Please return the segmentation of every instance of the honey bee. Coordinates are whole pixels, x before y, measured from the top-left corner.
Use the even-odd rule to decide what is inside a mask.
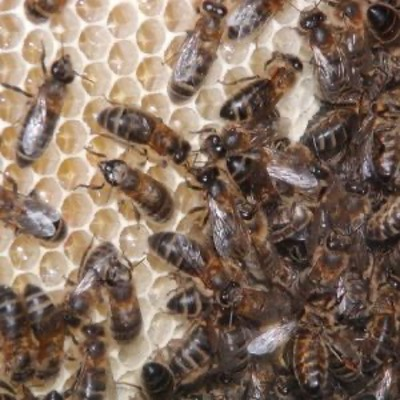
[[[40,380],[48,379],[57,375],[60,370],[63,357],[64,339],[64,318],[63,309],[54,305],[48,295],[40,288],[32,284],[27,284],[24,290],[23,295],[25,301],[27,316],[29,320],[34,336],[37,341],[38,345],[35,361],[35,376]]]
[[[106,283],[107,292],[108,292],[111,320],[111,330],[113,338],[119,342],[126,342],[134,339],[140,331],[142,326],[142,316],[133,280],[132,274],[130,269],[122,264],[113,263],[107,272]]]
[[[142,372],[141,377],[146,393],[151,400],[163,400],[170,397],[172,395],[175,385],[174,377],[168,367],[161,363],[153,361],[144,364],[142,368]]]
[[[234,9],[228,19],[227,35],[230,40],[241,40],[251,35],[264,25],[277,13],[283,9],[286,2],[285,0],[244,0]]]
[[[0,336],[2,341],[3,371],[12,381],[19,384],[27,381],[33,377],[35,371],[34,368],[35,353],[33,347],[33,343],[30,330],[29,321],[27,317],[22,299],[16,294],[12,288],[2,285],[0,288]]]
[[[64,398],[64,396],[58,392],[54,390],[44,396],[42,400],[63,400]]]
[[[41,200],[33,193],[27,196],[17,192],[17,188],[15,182],[13,182],[13,190],[6,189],[5,187],[0,186],[0,220],[14,227],[19,231],[33,236],[41,240],[51,242],[59,242],[64,239],[67,233],[67,226],[60,213]]]
[[[134,144],[147,145],[161,156],[170,156],[176,164],[181,164],[186,160],[191,149],[190,143],[179,137],[179,135],[170,128],[159,118],[150,113],[143,111],[135,107],[114,106],[106,108],[97,115],[97,122],[101,126],[127,144]]]
[[[25,5],[25,12],[29,20],[34,23],[42,23],[46,21],[54,14],[59,13],[65,6],[68,0],[25,0],[24,7]]]
[[[99,163],[99,168],[107,182],[112,186],[118,188],[138,206],[143,213],[154,221],[160,223],[164,223],[171,219],[174,211],[174,202],[168,189],[160,182],[154,179],[149,175],[137,169],[130,168],[123,160],[113,160],[103,161]]]
[[[56,128],[67,92],[67,86],[72,83],[76,75],[69,55],[63,55],[51,65],[51,74],[48,75],[44,62],[44,53],[43,51],[42,62],[42,66],[43,72],[46,78],[43,84],[39,87],[37,96],[35,97],[25,92],[20,89],[4,83],[3,86],[10,89],[34,98],[29,110],[25,118],[21,132],[19,136],[16,152],[16,162],[21,168],[29,166],[36,160],[41,157],[52,139]]]
[[[4,379],[0,380],[0,400],[15,400],[17,399],[17,395],[16,391],[8,381],[7,383]]]
[[[298,57],[288,54],[274,52],[271,60],[266,65],[266,78],[262,79],[258,79],[246,86],[224,103],[220,111],[220,118],[239,121],[255,119],[270,112],[275,113],[274,109],[279,100],[293,87],[296,82],[299,75],[302,71],[303,65]]]
[[[399,271],[400,263],[400,243],[399,240],[385,256],[383,261],[383,265],[385,269],[388,280],[394,287],[398,288],[400,284],[399,279],[400,281],[400,269]]]
[[[209,70],[217,56],[217,52],[223,31],[223,20],[227,13],[226,7],[218,1],[204,0],[201,7],[202,16],[198,20],[194,29],[188,36],[180,48],[178,58],[174,66],[168,87],[168,93],[171,100],[175,103],[181,103],[191,98],[198,90],[207,75]]]

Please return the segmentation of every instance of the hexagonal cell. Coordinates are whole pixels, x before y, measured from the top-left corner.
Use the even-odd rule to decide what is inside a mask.
[[[182,107],[184,108],[179,108],[174,111],[171,116],[169,120],[169,126],[181,134],[189,134],[200,129],[200,122],[198,114],[192,108],[186,107]]]
[[[105,94],[109,88],[111,81],[111,75],[108,68],[102,63],[91,63],[86,66],[83,72],[83,76],[88,79],[82,79],[82,84],[87,93],[92,96],[100,96]]]
[[[70,118],[74,118],[81,114],[83,108],[86,102],[84,90],[79,82],[73,82],[68,88],[64,102],[61,114],[63,117]]]
[[[165,346],[172,337],[174,332],[175,325],[174,321],[171,316],[165,313],[158,312],[152,319],[148,333],[148,336],[153,345],[156,345],[161,347]]]
[[[142,13],[148,16],[159,16],[164,6],[164,4],[165,0],[138,0],[139,8]]]
[[[177,176],[172,168],[167,167],[163,165],[154,165],[149,168],[147,172],[148,174],[158,181],[161,182],[172,192],[174,191],[177,184],[176,179],[177,181]]]
[[[257,47],[251,55],[250,61],[249,62],[249,66],[254,74],[256,75],[263,76],[265,73],[265,63],[269,60],[271,59],[272,53],[268,48],[264,47]]]
[[[24,40],[22,51],[22,55],[28,63],[38,65],[40,62],[43,52],[43,45],[45,50],[45,54],[49,55],[53,54],[53,49],[54,47],[52,39],[49,32],[41,29],[36,29],[29,32],[26,36]],[[48,63],[52,61],[47,58],[46,62]]]
[[[88,188],[87,191],[89,195],[93,201],[97,206],[103,206],[113,202],[118,194],[116,189],[114,189],[110,186],[104,182],[104,178],[100,172],[96,170],[96,173],[90,181],[90,185],[93,189]]]
[[[120,349],[118,359],[124,364],[129,365],[129,369],[136,368],[140,366],[147,358],[151,351],[151,347],[149,342],[143,335],[139,335],[134,341],[127,346],[124,346]]]
[[[142,259],[136,263],[133,267],[133,277],[136,291],[139,296],[145,295],[151,287],[153,282],[153,274],[148,266],[144,260],[142,255]],[[125,257],[127,255],[124,253]]]
[[[85,126],[78,120],[70,120],[64,122],[60,127],[56,136],[56,143],[60,150],[65,154],[72,154],[77,153],[82,150],[86,143],[88,137]]]
[[[252,47],[248,43],[242,42],[234,43],[230,42],[226,42],[221,44],[219,52],[220,55],[225,62],[232,65],[236,65],[242,63],[246,58],[250,48]]]
[[[297,21],[299,12],[297,8],[292,5],[291,3],[287,3],[281,12],[276,13],[274,17],[275,21],[279,23],[281,25],[295,25]]]
[[[233,67],[227,71],[222,80],[222,87],[224,91],[227,98],[238,92],[242,88],[250,83],[252,77],[247,68],[241,67]]]
[[[93,235],[89,233],[84,230],[77,230],[79,231],[72,232],[67,239],[64,245],[65,254],[73,264],[77,267],[79,266],[83,257],[85,253],[88,249],[93,239]]]
[[[25,234],[19,234],[12,243],[9,250],[9,256],[11,261],[15,268],[22,270],[29,270],[34,268],[40,256],[40,246],[38,245],[38,241],[34,238]]]
[[[24,86],[26,91],[31,94],[34,95],[38,92],[39,87],[43,84],[44,78],[43,73],[41,68],[37,66],[34,67],[29,69],[28,73],[26,77]]]
[[[117,143],[110,138],[102,136],[97,136],[92,138],[87,148],[90,150],[86,152],[86,157],[90,164],[95,168],[97,168],[99,162],[105,159],[109,160],[112,159],[117,158],[120,149]],[[100,154],[92,154],[91,151]],[[101,157],[98,155],[103,155],[106,157]]]
[[[32,167],[37,174],[41,175],[45,175],[54,174],[60,161],[60,153],[55,143],[51,142],[48,147],[41,157],[36,161],[34,163]]]
[[[99,21],[107,15],[108,7],[108,0],[78,0],[75,5],[76,10],[78,15],[86,22],[91,23]]]
[[[0,281],[2,285],[6,285],[8,286],[12,284],[14,274],[13,267],[11,263],[9,258],[4,256],[0,256]]]
[[[31,273],[25,273],[18,275],[14,280],[14,281],[12,285],[13,289],[20,293],[22,293],[24,290],[27,284],[32,284],[37,286],[42,287],[42,284],[39,277],[38,278],[37,274]]]
[[[55,14],[50,20],[50,29],[53,35],[56,40],[62,43],[71,43],[76,40],[81,29],[79,20],[74,12],[69,8],[64,8],[63,12]]]
[[[89,196],[83,193],[72,193],[65,199],[62,208],[62,214],[68,226],[73,228],[82,226],[86,224],[91,219],[93,210],[92,202]]]
[[[169,76],[167,68],[160,57],[149,57],[143,59],[142,62],[138,65],[137,72],[137,77],[141,84],[144,89],[149,91],[162,90],[166,87]]]
[[[113,8],[109,14],[108,18],[107,23],[108,28],[113,36],[120,39],[125,38],[135,32],[137,28],[137,12],[133,5],[127,2],[122,3],[118,4]]]
[[[165,121],[169,119],[168,118],[170,113],[170,99],[164,94],[159,93],[155,94],[150,94],[143,97],[141,104],[142,109],[148,112],[152,113]]]
[[[183,214],[186,214],[192,209],[199,206],[204,205],[204,197],[203,192],[189,189],[186,182],[181,182],[178,186],[174,192],[174,198],[176,202],[176,205]]]
[[[124,255],[130,259],[135,260],[141,260],[146,253],[148,249],[148,245],[147,240],[150,233],[148,229],[144,225],[140,224],[130,225],[124,228],[121,233],[119,239],[120,248]]]
[[[57,209],[60,205],[63,197],[63,193],[61,188],[58,183],[54,177],[46,177],[41,179],[35,186],[35,191],[42,200]]]
[[[275,51],[297,55],[299,52],[301,46],[302,40],[295,29],[287,27],[284,27],[277,31],[274,36],[272,40],[273,46]]]
[[[106,28],[99,26],[91,25],[82,30],[79,39],[79,47],[89,60],[96,60],[101,59],[108,53],[108,49],[111,42],[111,38],[110,34]]]
[[[137,32],[136,37],[137,43],[139,47],[144,53],[153,54],[157,53],[163,46],[165,41],[165,32],[164,28],[161,24],[158,19],[150,19],[143,22],[139,28]]]
[[[20,127],[10,126],[3,129],[1,137],[0,150],[3,157],[9,160],[15,160],[15,152],[17,141],[20,131]]]
[[[196,106],[199,112],[203,118],[210,120],[214,120],[219,118],[220,109],[223,103],[224,99],[220,90],[216,88],[209,88],[205,89],[201,89],[196,99]]]
[[[95,215],[90,225],[90,229],[93,234],[98,238],[104,240],[110,240],[115,238],[120,228],[120,224],[118,214],[114,209],[105,208],[98,211]]]
[[[136,80],[129,77],[122,77],[116,80],[110,92],[109,97],[111,101],[121,104],[125,104],[127,105],[134,104],[138,104],[140,99],[140,92],[141,90]]]
[[[0,70],[0,82],[8,83],[9,84],[18,86],[22,79],[25,73],[25,65],[19,53],[11,52],[6,53],[0,53],[0,64],[2,67]]]
[[[140,218],[138,211],[134,205],[132,201],[131,201],[127,198],[122,198],[118,199],[118,211],[121,216],[127,221],[131,222],[134,221],[139,222]]]
[[[4,172],[4,176],[10,178],[17,183],[18,191],[20,193],[26,194],[30,192],[32,188],[33,182],[34,177],[31,169],[26,168],[22,169],[13,163],[8,165]],[[3,178],[3,185],[7,188],[12,190],[13,188],[11,182]]]
[[[67,260],[63,254],[58,251],[48,251],[42,258],[40,262],[39,273],[41,278],[43,282],[46,286],[55,286],[65,281],[68,271],[68,264]]]
[[[126,40],[122,40],[117,42],[113,45],[109,54],[108,60],[108,64],[111,69],[115,74],[120,75],[127,75],[133,73],[138,61],[138,50],[134,44],[130,41]]]
[[[183,32],[188,30],[193,29],[195,22],[196,18],[196,14],[193,8],[189,2],[185,0],[169,0],[164,13],[164,19],[167,29],[172,32]],[[184,14],[185,18],[181,18]]]
[[[22,40],[24,33],[24,25],[20,19],[16,15],[12,14],[5,14],[0,16],[0,49],[4,50],[8,50],[15,47]]]
[[[98,98],[87,102],[83,112],[83,120],[92,131],[92,133],[97,133],[104,132],[103,128],[98,125],[96,119],[98,114],[105,108],[109,106],[109,103],[103,98]]]
[[[1,119],[12,124],[22,121],[23,118],[26,112],[26,103],[27,105],[26,97],[22,96],[22,95],[11,90],[4,89],[0,94],[0,119]]]
[[[2,0],[2,2],[0,4],[0,11],[7,11],[12,9],[16,7],[22,1],[20,0]]]
[[[72,190],[81,184],[87,184],[89,179],[89,173],[87,164],[80,158],[76,157],[66,159],[62,162],[57,172],[57,176],[62,187],[66,190]]]

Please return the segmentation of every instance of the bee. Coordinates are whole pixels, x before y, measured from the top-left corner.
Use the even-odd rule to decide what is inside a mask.
[[[113,187],[117,187],[137,205],[143,213],[154,221],[160,223],[164,223],[171,219],[174,211],[174,202],[168,189],[160,182],[154,179],[149,175],[137,169],[130,168],[124,161],[115,159],[116,160],[100,161],[99,168],[107,182]]]
[[[172,373],[168,367],[161,363],[153,361],[144,364],[142,368],[141,378],[147,395],[148,395],[151,400],[163,400],[170,397],[174,391],[175,383],[174,377]]]
[[[0,379],[0,400],[15,400],[17,399],[17,395],[16,391],[9,382],[6,381],[2,379],[1,381]]]
[[[64,398],[64,396],[58,392],[54,390],[44,396],[42,400],[63,400]]]
[[[25,8],[25,12],[29,20],[34,23],[42,23],[47,21],[52,15],[60,12],[65,6],[68,0],[25,0],[24,6]]]
[[[400,281],[400,269],[399,271],[400,263],[400,241],[398,241],[385,256],[383,261],[383,265],[385,269],[388,281],[395,287],[398,288],[400,284],[399,279]]]
[[[251,35],[264,25],[277,13],[283,9],[286,2],[285,0],[244,0],[234,9],[228,19],[227,35],[230,40],[241,40]]]
[[[14,227],[19,231],[33,236],[41,240],[48,242],[60,242],[66,237],[67,231],[67,227],[65,222],[58,211],[42,201],[35,193],[26,196],[18,193],[15,182],[12,181],[14,190],[10,190],[0,185],[0,220]]]
[[[223,31],[223,20],[227,13],[226,7],[218,1],[204,0],[201,7],[202,16],[198,20],[194,29],[188,36],[179,51],[179,55],[172,72],[168,87],[168,93],[171,100],[175,103],[181,103],[189,99],[195,95],[207,75],[209,70],[217,56],[217,52]]]
[[[77,372],[73,386],[68,392],[71,396],[71,400],[103,400],[116,398],[116,391],[114,382],[112,378],[107,351],[105,332],[103,327],[97,324],[90,324],[82,327],[82,331],[84,335],[85,339],[83,343],[83,350],[84,358],[80,368]]]
[[[113,263],[107,272],[106,283],[106,287],[108,294],[111,319],[111,330],[113,338],[119,342],[125,342],[133,340],[137,336],[141,329],[142,325],[142,316],[133,280],[132,274],[130,269],[122,264]]]
[[[180,137],[177,133],[163,123],[161,119],[148,112],[143,111],[135,107],[114,106],[106,108],[99,113],[97,117],[97,121],[101,127],[105,128],[111,133],[127,144],[134,144],[147,145],[161,156],[169,156],[177,164],[183,163],[187,158],[191,149],[190,143]]]
[[[236,121],[252,120],[257,118],[270,112],[275,113],[274,109],[279,100],[293,87],[303,69],[303,65],[299,58],[293,55],[274,52],[271,59],[266,63],[266,78],[262,79],[258,79],[246,86],[234,95],[223,104],[220,111],[220,117],[224,119]]]
[[[60,370],[63,357],[64,339],[65,330],[64,329],[64,318],[63,309],[54,305],[48,295],[39,287],[32,284],[27,284],[24,290],[23,295],[26,307],[27,316],[35,338],[38,344],[38,347],[35,360],[35,376],[41,380],[48,379],[57,375]]]
[[[35,97],[11,85],[5,84],[1,84],[7,88],[16,91],[34,99],[26,116],[18,139],[16,153],[16,161],[19,167],[23,168],[30,165],[44,153],[53,137],[60,115],[67,92],[67,86],[72,83],[76,75],[69,55],[63,55],[51,65],[51,74],[48,75],[44,62],[45,55],[43,51],[42,62],[42,66],[43,72],[46,78],[43,84],[39,87],[37,96]]]
[[[29,323],[22,300],[19,295],[16,294],[12,288],[2,285],[0,288],[0,335],[2,342],[3,365],[5,374],[14,382],[19,384],[27,381],[33,377],[35,371],[34,366],[35,354],[30,329]]]

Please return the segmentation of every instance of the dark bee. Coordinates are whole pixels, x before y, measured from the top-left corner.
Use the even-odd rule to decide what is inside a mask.
[[[53,137],[60,115],[67,92],[67,85],[72,83],[76,74],[73,68],[69,55],[62,55],[62,57],[54,62],[51,67],[51,75],[49,76],[42,60],[42,68],[46,79],[39,89],[25,118],[21,132],[18,141],[16,152],[16,162],[21,167],[26,167],[30,165],[44,153]],[[10,85],[2,84],[6,87],[21,93],[26,93],[21,90]]]
[[[34,23],[42,23],[46,21],[54,14],[58,13],[63,9],[67,2],[67,0],[25,0],[24,7],[25,5],[25,12],[29,20]]]
[[[60,213],[47,204],[42,201],[36,196],[32,194],[27,196],[18,193],[15,186],[13,191],[0,186],[0,218],[3,222],[12,226],[24,233],[28,234],[45,241],[54,242],[58,242],[64,239],[67,233],[67,226]]]
[[[148,146],[161,156],[168,156],[172,158],[175,163],[180,164],[186,160],[191,149],[191,145],[170,128],[159,118],[150,113],[141,110],[135,107],[114,106],[106,108],[100,112],[97,118],[99,125],[106,129],[121,140],[128,144],[139,144]]]
[[[106,286],[108,293],[111,318],[111,330],[113,338],[119,342],[126,342],[134,339],[140,331],[142,326],[142,316],[132,276],[130,269],[121,264],[113,264],[107,272],[106,282]]]
[[[303,65],[299,58],[293,55],[278,53],[275,52],[266,66],[266,78],[262,79],[258,79],[246,86],[224,103],[220,111],[221,118],[240,121],[255,119],[260,116],[266,115],[270,112],[275,112],[274,109],[279,100],[293,87],[296,82],[299,75],[302,71]]]
[[[158,362],[152,361],[144,364],[142,368],[142,372],[141,377],[146,393],[151,400],[163,400],[168,398],[172,395],[175,385],[174,377],[168,367]]]
[[[29,323],[22,300],[10,287],[0,286],[0,333],[2,344],[3,365],[5,374],[14,382],[19,383],[24,383],[33,377],[35,371],[34,366],[35,353],[33,347],[33,343],[31,335]]]
[[[64,317],[62,308],[55,306],[48,295],[40,288],[32,284],[27,284],[23,294],[26,306],[27,313],[34,336],[37,341],[38,345],[35,362],[35,376],[39,379],[48,379],[57,375],[60,370],[63,357],[64,339]]]
[[[168,189],[160,182],[154,179],[149,175],[137,169],[130,168],[124,161],[119,160],[100,161],[99,167],[106,181],[112,186],[118,188],[138,206],[143,213],[154,221],[160,223],[166,222],[172,217],[174,210],[174,202]]]
[[[201,9],[202,15],[198,21],[193,31],[191,31],[179,51],[179,55],[173,69],[172,75],[169,82],[168,89],[169,96],[174,103],[180,103],[189,99],[196,93],[207,75],[209,70],[217,56],[217,51],[223,31],[223,21],[228,11],[225,6],[216,1],[205,0],[202,4]]]
[[[253,34],[275,15],[278,12],[282,10],[286,2],[285,0],[244,0],[235,8],[230,16],[229,15],[227,26],[228,24],[227,35],[230,40],[241,40]]]

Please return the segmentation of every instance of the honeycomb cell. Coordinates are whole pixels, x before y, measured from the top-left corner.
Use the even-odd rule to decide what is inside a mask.
[[[68,226],[73,228],[80,227],[86,224],[90,219],[92,215],[92,202],[89,196],[83,193],[72,193],[65,199],[62,208],[62,214]]]
[[[138,104],[140,99],[140,88],[137,82],[133,79],[129,77],[122,77],[116,80],[110,92],[109,96],[111,101],[121,104],[130,105]]]
[[[14,280],[14,281],[12,285],[14,289],[15,290],[21,294],[24,290],[27,284],[32,284],[37,286],[42,287],[42,283],[41,283],[40,279],[36,273],[25,273],[18,275]]]
[[[98,211],[95,215],[90,225],[90,229],[93,234],[98,238],[104,240],[110,240],[115,238],[120,228],[120,225],[118,213],[114,209],[106,208]]]
[[[31,191],[33,183],[33,174],[31,169],[24,168],[24,169],[19,168],[16,164],[9,164],[4,171],[5,177],[10,178],[12,181],[10,181],[7,179],[3,179],[3,185],[9,189],[13,189],[12,182],[16,183],[19,194],[20,193],[28,194],[30,190]]]
[[[181,134],[185,133],[186,134],[200,129],[200,123],[199,118],[196,112],[192,108],[186,107],[182,107],[184,108],[179,108],[174,111],[171,116],[169,120],[169,126]]]
[[[93,239],[93,235],[84,230],[77,230],[79,231],[72,232],[67,239],[64,245],[65,254],[72,263],[77,267],[79,266],[82,259],[85,253],[88,249]]]
[[[109,106],[109,103],[103,98],[98,98],[87,102],[83,112],[83,119],[87,126],[91,129],[92,133],[97,133],[104,132],[102,128],[98,125],[96,120],[97,116],[104,108]]]
[[[111,37],[107,29],[101,26],[87,26],[81,33],[79,39],[79,47],[89,60],[95,60],[102,59],[108,53],[108,49],[110,45],[111,41]]]
[[[279,23],[281,25],[295,25],[297,21],[298,17],[299,10],[290,3],[289,4],[288,2],[282,11],[277,13],[274,17],[275,21]]]
[[[191,234],[200,230],[201,232],[207,218],[206,211],[207,210],[204,201],[199,201],[198,206],[202,208],[197,211],[186,215],[179,221],[176,227],[176,231],[186,234]],[[184,208],[189,208],[188,206]]]
[[[177,285],[175,281],[170,274],[163,276],[158,276],[154,281],[152,285],[148,296],[151,303],[157,310],[166,310],[166,300],[167,296],[171,294],[172,291],[176,289]]]
[[[131,41],[125,40],[114,43],[111,49],[108,59],[108,64],[111,69],[115,74],[120,75],[127,75],[133,73],[138,61],[138,51],[135,45]]]
[[[151,167],[150,167],[147,173],[151,176],[158,181],[163,183],[170,191],[174,191],[176,184],[176,175],[175,175],[173,170],[167,166],[167,167],[163,165],[155,165]]]
[[[169,0],[165,10],[164,17],[164,21],[166,26],[169,31],[174,32],[183,32],[192,29],[195,23],[196,18],[196,14],[193,8],[189,2],[185,0]],[[182,16],[186,16],[183,19]]]
[[[144,362],[151,352],[151,348],[150,344],[144,335],[139,335],[133,342],[126,346],[124,346],[120,349],[118,357],[120,361],[124,364],[129,365],[130,370],[137,368]]]
[[[74,118],[81,114],[81,113],[86,101],[85,97],[85,93],[80,83],[74,81],[69,87],[67,91],[62,110],[61,115],[66,118]]]
[[[11,245],[9,251],[9,256],[11,261],[15,268],[22,270],[29,270],[34,268],[40,256],[40,246],[38,245],[38,241],[34,238],[24,234],[19,234],[15,239]]]
[[[12,284],[14,274],[13,267],[11,263],[9,258],[4,256],[0,256],[0,281],[2,285],[8,285],[8,286]]]
[[[0,16],[0,49],[4,50],[8,50],[13,48],[17,46],[22,39],[24,34],[24,27],[22,22],[16,15],[12,14],[5,14]]]
[[[144,59],[138,66],[137,71],[137,78],[141,84],[144,89],[148,91],[156,91],[164,90],[166,86],[169,77],[169,73],[167,68],[159,57],[149,57]]]
[[[50,29],[55,39],[61,43],[71,43],[76,40],[81,29],[79,20],[74,12],[69,8],[64,8],[63,12],[55,14],[50,20]]]
[[[269,60],[271,59],[272,54],[270,50],[268,48],[264,47],[258,47],[260,48],[256,48],[252,54],[249,62],[249,66],[254,74],[259,76],[263,76],[265,73],[265,63]]]
[[[0,82],[4,82],[13,85],[17,85],[21,82],[21,78],[25,75],[25,66],[21,57],[19,53],[9,52],[7,53],[0,53],[0,66],[1,64],[0,73]]]
[[[163,10],[165,0],[138,0],[139,8],[142,13],[148,16],[157,16],[161,14],[162,8]]]
[[[43,46],[46,56],[53,54],[53,43],[50,35],[47,31],[40,29],[36,29],[29,32],[25,37],[22,49],[22,56],[28,63],[36,65],[40,63],[41,58],[43,54]],[[51,61],[47,57],[46,62],[48,63]]]
[[[220,90],[216,88],[205,88],[200,91],[196,99],[196,106],[199,112],[202,117],[208,120],[214,120],[219,118],[219,112],[224,99]]]
[[[173,336],[175,325],[174,321],[169,314],[158,312],[152,319],[148,333],[149,340],[155,345],[162,347],[166,345],[169,339]]]
[[[137,12],[133,5],[129,3],[125,2],[116,5],[111,11],[108,18],[107,25],[111,33],[115,38],[122,39],[127,37],[135,32],[137,28]]]
[[[246,68],[242,67],[235,67],[228,70],[224,76],[222,82],[222,86],[225,93],[226,97],[230,97],[234,94],[238,92],[241,88],[245,86],[251,82],[252,75]]]
[[[158,52],[162,48],[165,41],[165,33],[164,29],[159,20],[155,19],[149,19],[142,23],[137,32],[136,37],[137,43],[139,47],[144,53],[153,54]]]
[[[143,153],[141,149],[132,146],[128,148],[120,155],[120,159],[124,161],[132,168],[136,168],[143,169],[147,161],[147,155]]]
[[[15,229],[12,227],[8,225],[1,223],[0,224],[0,252],[4,252],[8,248],[15,236]]]
[[[88,135],[84,126],[81,121],[77,120],[70,120],[64,122],[60,127],[56,136],[56,143],[59,149],[65,154],[72,154],[77,153],[82,150],[86,143]]]
[[[3,157],[9,160],[15,159],[15,152],[17,141],[18,136],[20,131],[20,128],[16,126],[10,126],[3,129],[1,137],[0,148],[1,153]]]
[[[107,15],[108,7],[108,0],[78,0],[75,6],[77,13],[85,22],[90,23],[96,22],[102,19]]]
[[[63,197],[63,193],[61,188],[56,180],[52,177],[44,177],[37,183],[35,187],[35,191],[42,200],[57,209],[58,209],[61,203]]]
[[[0,119],[1,119],[12,124],[22,121],[25,114],[26,110],[27,101],[25,97],[20,94],[10,90],[4,89],[0,94]]]
[[[114,201],[115,197],[118,191],[105,183],[102,175],[98,170],[90,182],[90,188],[87,189],[89,195],[94,203],[98,206],[103,206]]]
[[[2,0],[0,4],[0,11],[7,11],[12,9],[16,7],[22,1],[20,0]]]
[[[42,156],[33,164],[33,168],[36,173],[40,175],[47,175],[54,174],[60,161],[60,153],[55,143],[53,141],[48,147]]]
[[[179,209],[183,214],[187,214],[190,210],[201,205],[204,205],[204,197],[201,191],[190,190],[188,187],[186,182],[181,182],[178,186],[174,193],[174,197],[176,204]]]
[[[132,221],[137,221],[140,219],[138,211],[134,205],[133,202],[126,198],[120,198],[122,199],[118,199],[118,211],[121,216],[127,221],[131,222]]]
[[[278,31],[275,34],[272,41],[273,42],[274,50],[279,52],[288,53],[296,55],[298,54],[301,46],[301,39],[295,29],[287,27],[283,27]]]
[[[62,162],[57,172],[57,176],[62,187],[66,190],[72,190],[79,185],[83,184],[87,184],[89,177],[88,167],[86,163],[82,159],[77,157],[67,159]]]
[[[82,84],[87,93],[92,96],[98,96],[105,95],[109,88],[111,81],[111,75],[108,68],[102,63],[93,63],[87,65],[83,72],[83,76],[87,79],[82,79]]]
[[[150,233],[148,229],[144,225],[140,224],[130,225],[124,228],[121,233],[119,239],[120,248],[124,255],[131,260],[141,260],[148,250],[148,246],[147,239]]]
[[[97,168],[98,163],[104,159],[108,159],[106,160],[117,158],[119,151],[119,147],[117,143],[110,138],[102,136],[97,136],[92,139],[87,147],[89,151],[86,153],[86,157],[89,162],[93,167]],[[97,154],[92,154],[92,152],[99,153]]]
[[[24,87],[27,92],[33,94],[31,95],[36,95],[41,84],[43,84],[44,78],[43,73],[41,68],[37,66],[35,66],[29,70],[27,75],[25,81]]]
[[[242,63],[246,58],[251,47],[246,43],[239,42],[239,43],[226,42],[221,44],[219,53],[223,60],[227,63],[231,65],[236,65]]]
[[[63,254],[58,251],[48,251],[42,258],[40,262],[39,270],[39,274],[41,278],[43,283],[47,286],[56,286],[64,282],[68,272],[68,264],[67,260]]]
[[[159,93],[155,94],[150,94],[143,97],[141,105],[143,110],[152,113],[163,120],[167,121],[170,113],[170,102],[169,97],[164,94]]]
[[[139,261],[133,263],[133,277],[135,284],[135,286],[138,296],[145,296],[151,287],[153,282],[153,275],[149,267],[146,263],[143,255]]]

